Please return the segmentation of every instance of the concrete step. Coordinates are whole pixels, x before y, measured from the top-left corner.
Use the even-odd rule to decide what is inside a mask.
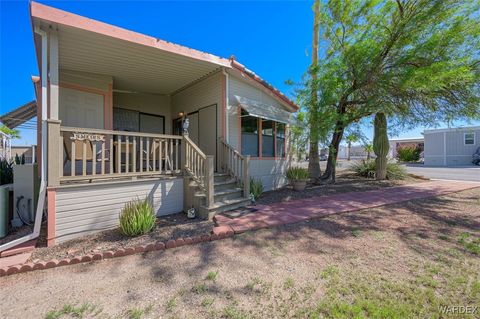
[[[215,173],[214,176],[214,182],[217,183],[215,182],[220,182],[225,181],[231,178],[229,174],[225,173]]]
[[[238,186],[238,184],[236,180],[232,178],[230,178],[224,181],[214,182],[214,187],[215,191],[220,190],[229,189],[234,188]]]
[[[249,205],[252,201],[248,198],[241,197],[234,199],[228,199],[221,201],[216,202],[210,207],[201,206],[200,209],[199,214],[201,218],[207,219],[211,220],[215,214],[240,208]]]
[[[231,188],[219,190],[215,189],[214,192],[214,201],[216,202],[220,202],[227,199],[233,199],[242,197],[242,189],[237,187],[233,187],[235,188]],[[196,197],[205,198],[205,192],[201,191],[197,191],[194,195]]]

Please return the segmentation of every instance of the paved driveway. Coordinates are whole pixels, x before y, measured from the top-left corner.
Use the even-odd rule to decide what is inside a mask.
[[[409,164],[405,166],[407,170],[410,173],[427,177],[433,179],[458,180],[471,181],[475,181],[480,182],[480,166],[469,166],[447,167],[431,167],[420,165],[415,165]]]

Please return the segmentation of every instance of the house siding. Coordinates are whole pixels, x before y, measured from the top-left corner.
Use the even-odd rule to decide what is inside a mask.
[[[147,197],[151,199],[157,216],[166,215],[183,211],[183,178],[123,182],[104,184],[91,184],[72,187],[56,188],[56,196],[55,231],[56,243],[59,243],[103,230],[117,227],[119,214],[125,203],[138,198],[142,199]]]
[[[265,191],[273,190],[288,184],[284,173],[289,166],[291,161],[290,157],[285,158],[252,158],[250,161],[250,177],[261,180]],[[281,103],[260,89],[247,83],[243,80],[229,74],[229,102],[235,101],[235,95],[254,100],[286,110],[287,110]],[[228,122],[229,144],[240,151],[241,143],[240,139],[241,135],[240,120],[241,108],[231,103],[227,108]],[[289,152],[289,131],[287,127],[286,152],[288,156]]]
[[[425,165],[438,166],[444,166],[445,164],[448,166],[471,165],[472,155],[480,145],[480,129],[473,130],[466,128],[468,129],[460,129],[442,132],[425,132],[425,150],[424,154],[425,158]],[[471,145],[464,145],[464,133],[475,133],[475,144]]]

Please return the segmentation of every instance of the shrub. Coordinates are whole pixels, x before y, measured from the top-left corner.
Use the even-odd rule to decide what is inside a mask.
[[[364,160],[362,161],[356,162],[350,166],[350,169],[354,171],[356,175],[369,178],[375,178],[375,160]],[[392,162],[387,162],[387,179],[392,180],[400,180],[406,178],[407,174],[405,168],[396,163]]]
[[[144,234],[152,230],[155,225],[156,217],[154,213],[152,204],[146,199],[142,200],[137,199],[130,202],[126,203],[124,207],[120,213],[120,229],[121,233],[127,236],[136,236]]]
[[[260,197],[263,192],[263,185],[261,180],[257,180],[253,178],[251,178],[250,181],[250,192],[252,196],[253,194],[253,199],[256,200]]]
[[[286,175],[287,179],[291,181],[296,180],[305,180],[309,178],[309,173],[307,169],[306,168],[298,167],[291,167],[287,170]]]
[[[9,161],[5,159],[0,159],[0,185],[9,184],[13,183],[13,162]]]
[[[397,150],[397,159],[403,162],[415,162],[419,160],[421,151],[418,147],[399,147]]]

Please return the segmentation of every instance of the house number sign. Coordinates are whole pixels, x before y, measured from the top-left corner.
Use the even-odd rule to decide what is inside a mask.
[[[105,136],[100,134],[82,133],[78,132],[74,132],[72,135],[71,140],[77,140],[81,141],[85,140],[94,141],[105,141]]]

